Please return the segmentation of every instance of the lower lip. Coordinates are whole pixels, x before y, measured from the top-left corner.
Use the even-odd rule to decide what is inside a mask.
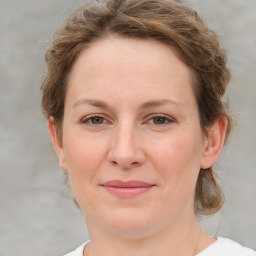
[[[151,190],[153,186],[143,187],[135,187],[131,188],[123,187],[115,187],[103,186],[103,188],[107,190],[110,193],[115,195],[119,197],[126,198],[130,198],[135,197],[139,195],[143,194]]]

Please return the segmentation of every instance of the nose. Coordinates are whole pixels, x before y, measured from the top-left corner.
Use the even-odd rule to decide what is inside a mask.
[[[122,127],[116,127],[113,135],[110,148],[108,154],[107,159],[113,164],[118,166],[123,169],[129,169],[140,166],[144,163],[145,159],[145,155],[143,149],[139,146],[141,146],[139,140],[139,135],[135,128],[130,125],[122,125]]]

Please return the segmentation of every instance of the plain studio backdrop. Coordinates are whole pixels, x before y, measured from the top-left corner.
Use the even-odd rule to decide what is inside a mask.
[[[73,249],[88,238],[83,214],[75,206],[71,200],[64,197],[61,191],[65,188],[62,171],[58,167],[58,162],[49,137],[46,123],[40,111],[40,103],[41,97],[39,87],[46,69],[43,58],[46,47],[51,38],[52,34],[71,10],[83,2],[79,0],[33,0],[0,0],[0,103],[0,256],[28,255],[45,256],[60,255]],[[255,16],[256,0],[187,0],[188,4],[196,9],[210,27],[218,32],[229,56],[229,65],[232,69],[233,77],[228,93],[232,108],[237,115],[238,124],[229,144],[223,152],[221,159],[216,167],[221,178],[226,197],[226,204],[221,213],[213,217],[200,220],[204,228],[214,235],[228,237],[256,250],[256,137],[255,133],[256,121],[256,20]]]

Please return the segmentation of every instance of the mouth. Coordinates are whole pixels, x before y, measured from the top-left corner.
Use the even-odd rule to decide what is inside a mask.
[[[144,182],[135,180],[127,181],[116,180],[112,180],[107,182],[100,185],[101,186],[108,192],[118,197],[123,198],[129,198],[136,197],[140,195],[150,191],[152,188],[156,186],[155,184],[151,184]]]

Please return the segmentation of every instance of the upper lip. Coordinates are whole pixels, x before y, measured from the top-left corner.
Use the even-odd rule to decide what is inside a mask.
[[[132,188],[147,187],[154,186],[154,184],[151,184],[149,183],[136,180],[125,181],[117,180],[111,180],[106,182],[100,185],[110,187],[115,187],[128,188]]]

